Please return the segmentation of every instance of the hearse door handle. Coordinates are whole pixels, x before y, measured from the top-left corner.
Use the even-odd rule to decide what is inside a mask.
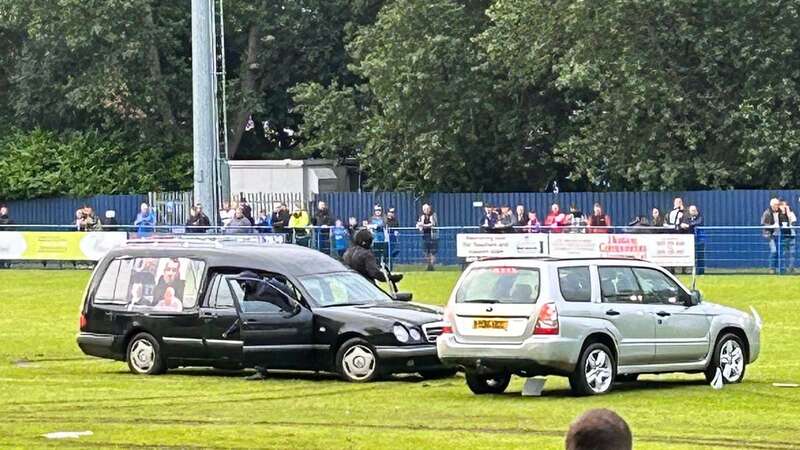
[[[611,309],[606,311],[606,315],[613,316],[617,316],[621,313],[615,310]]]
[[[659,316],[660,317],[666,317],[671,315],[671,314],[665,311],[660,311],[655,314]]]
[[[110,318],[113,317],[114,313],[110,311],[106,311],[105,314],[105,316]]]

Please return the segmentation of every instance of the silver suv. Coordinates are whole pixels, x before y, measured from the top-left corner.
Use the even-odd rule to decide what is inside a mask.
[[[755,361],[759,355],[761,320],[753,308],[751,315],[728,307],[702,301],[699,292],[686,289],[673,275],[656,265],[641,260],[623,259],[576,259],[531,258],[527,259],[496,259],[472,263],[461,276],[449,300],[442,334],[437,341],[438,356],[445,363],[464,367],[468,387],[476,394],[501,393],[508,387],[511,374],[527,377],[542,375],[568,376],[573,392],[579,395],[603,394],[609,391],[615,381],[635,381],[639,374],[673,372],[703,373],[710,382],[720,369],[724,383],[738,383],[743,379],[746,365]]]

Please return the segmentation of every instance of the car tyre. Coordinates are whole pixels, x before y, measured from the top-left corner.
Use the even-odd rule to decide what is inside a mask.
[[[381,373],[378,357],[375,348],[365,340],[361,338],[354,338],[348,340],[341,345],[336,355],[336,367],[339,374],[344,381],[364,383],[372,381],[379,377]]]
[[[705,375],[706,381],[710,383],[716,375],[717,369],[721,370],[723,382],[726,384],[740,383],[744,377],[747,363],[746,356],[745,347],[741,338],[735,334],[731,333],[726,333],[717,340],[710,363],[705,371]]]
[[[445,369],[439,369],[425,370],[418,372],[421,377],[426,380],[432,380],[448,378],[455,376],[458,370],[454,368],[447,368]]]
[[[582,351],[574,372],[569,378],[570,386],[573,393],[578,396],[597,395],[605,394],[611,390],[616,374],[616,363],[613,354],[605,344],[595,342],[585,347]]]
[[[466,382],[469,388],[473,393],[478,395],[489,394],[499,394],[504,392],[510,383],[511,375],[509,372],[504,372],[497,374],[480,374],[474,371],[467,371],[465,374]]]
[[[167,366],[158,341],[155,337],[148,333],[139,333],[130,340],[127,347],[126,356],[127,363],[129,368],[132,373],[140,375],[154,375],[166,373]]]

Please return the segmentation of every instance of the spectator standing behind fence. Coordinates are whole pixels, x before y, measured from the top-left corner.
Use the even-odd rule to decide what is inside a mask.
[[[250,221],[251,225],[255,225],[255,221],[252,214],[252,209],[247,200],[245,196],[242,195],[240,199],[239,206],[242,210],[244,217]]]
[[[225,227],[228,225],[234,214],[234,211],[231,211],[230,204],[228,201],[223,201],[218,213],[219,213],[220,221],[223,227]]]
[[[417,228],[422,232],[423,250],[423,254],[427,263],[427,271],[433,271],[436,259],[436,255],[438,250],[438,236],[436,228],[438,225],[438,218],[431,205],[426,203],[422,205],[422,213],[417,222]]]
[[[0,205],[0,226],[4,226],[13,225],[14,223],[10,216],[10,212],[9,208],[5,205]],[[4,228],[0,228],[1,232]]]
[[[243,208],[239,207],[234,213],[233,218],[229,221],[228,225],[224,229],[225,233],[230,234],[247,234],[253,231],[252,227],[252,223],[244,216]]]
[[[308,230],[310,223],[309,215],[308,214],[301,204],[296,204],[289,218],[288,224],[293,236],[293,243],[303,246],[309,246],[310,238]]]
[[[609,215],[605,213],[601,204],[598,202],[593,205],[593,212],[588,221],[588,232],[593,233],[609,233],[613,230],[609,229],[612,225],[611,219]]]
[[[584,232],[583,228],[586,224],[585,216],[584,216],[582,211],[581,211],[574,202],[570,206],[570,211],[568,217],[568,224],[566,224],[570,226],[569,232],[576,233]]]
[[[513,232],[513,215],[509,206],[507,205],[502,205],[500,208],[500,212],[498,216],[498,219],[495,225],[495,232],[504,233]]]
[[[484,208],[484,215],[481,221],[480,228],[481,232],[487,232],[489,233],[494,232],[498,220],[498,216],[496,211],[490,204],[486,204]]]
[[[313,221],[313,225],[321,228],[317,231],[318,241],[318,249],[325,253],[330,253],[331,245],[331,232],[330,228],[335,224],[335,219],[331,214],[325,201],[319,201],[317,205],[317,210],[315,213]]]
[[[347,230],[352,240],[359,228],[358,219],[355,217],[349,217],[347,226],[346,227]]]
[[[351,238],[351,234],[349,233],[347,228],[344,227],[341,220],[336,220],[331,232],[335,254],[341,259],[348,247],[348,244]]]
[[[784,237],[787,241],[788,252],[787,253],[787,272],[794,272],[796,267],[796,239],[797,231],[795,228],[797,225],[797,217],[786,200],[781,201],[781,211],[787,216],[789,228],[788,236],[784,234]]]
[[[540,223],[538,219],[537,214],[535,211],[532,210],[528,212],[528,219],[527,223],[522,231],[529,233],[536,233],[540,232],[540,227],[541,229]]]
[[[677,230],[682,222],[683,216],[685,215],[684,208],[683,199],[680,197],[675,197],[673,200],[673,208],[668,215],[666,221],[665,226]]]
[[[389,240],[390,262],[399,256],[400,252],[400,247],[398,244],[400,233],[400,229],[399,231],[400,224],[394,207],[390,207],[387,211],[386,218],[386,224]]]
[[[102,231],[102,224],[94,212],[92,207],[88,205],[85,205],[76,211],[76,226],[79,231]]]
[[[700,229],[697,228],[703,226],[703,218],[699,210],[696,205],[690,205],[688,209],[688,214],[684,216],[680,225],[679,226],[679,231],[686,233],[693,233],[695,236],[695,261],[696,273],[700,275],[704,274],[705,264],[705,237]]]
[[[186,224],[187,228],[187,233],[206,233],[210,224],[210,220],[203,210],[202,204],[198,203],[190,209],[190,216]]]
[[[785,233],[788,238],[788,232],[789,217],[780,209],[781,201],[777,198],[770,199],[770,206],[762,213],[761,224],[764,226],[763,233],[764,238],[768,240],[770,251],[770,273],[783,272],[784,267],[783,260],[788,249],[787,243],[789,239],[783,239]]]
[[[586,412],[571,424],[565,440],[565,450],[631,450],[633,446],[631,430],[625,420],[613,411],[606,409],[594,409]]]
[[[561,232],[563,226],[565,226],[569,224],[571,220],[568,215],[565,214],[560,211],[560,205],[557,203],[553,203],[551,206],[550,211],[547,215],[544,221],[544,227],[548,228],[549,232]]]
[[[156,222],[155,215],[147,203],[143,202],[140,206],[140,211],[137,215],[133,225],[137,227],[137,233],[139,237],[146,237],[153,233]]]
[[[258,233],[266,233],[270,232],[271,228],[271,215],[267,213],[266,209],[261,209],[257,218],[255,226]]]
[[[275,203],[273,212],[271,218],[271,224],[273,233],[280,234],[284,234],[288,243],[289,237],[287,232],[287,228],[289,225],[289,215],[287,205],[284,203]]]
[[[513,225],[515,227],[515,231],[520,232],[525,232],[525,227],[527,226],[529,219],[528,215],[525,210],[525,206],[521,204],[518,204],[515,209]]]
[[[373,251],[376,257],[379,262],[384,262],[387,256],[387,242],[386,223],[381,205],[376,204],[373,209],[373,215],[368,219],[367,226],[373,234]]]
[[[649,226],[663,228],[665,225],[665,220],[663,215],[660,209],[656,207],[653,207],[651,213],[651,217],[649,222]]]

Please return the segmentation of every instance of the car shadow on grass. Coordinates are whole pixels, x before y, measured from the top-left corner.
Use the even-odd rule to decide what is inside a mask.
[[[700,378],[695,380],[644,380],[632,382],[615,383],[612,389],[607,395],[612,395],[620,393],[631,392],[661,391],[675,389],[680,389],[699,386],[708,386],[704,379]],[[543,398],[576,398],[569,388],[564,388],[548,390],[545,388],[541,396]],[[527,398],[521,396],[521,392],[517,391],[507,391],[502,395],[511,398]],[[709,385],[708,389],[712,389]]]
[[[233,370],[194,368],[180,368],[167,371],[167,375],[195,377],[245,378],[255,374],[255,371],[251,369]],[[342,381],[336,373],[326,372],[269,370],[265,380],[287,380],[310,381]],[[416,374],[397,374],[380,377],[371,382],[376,383],[393,382],[410,383],[415,384],[429,381]]]

